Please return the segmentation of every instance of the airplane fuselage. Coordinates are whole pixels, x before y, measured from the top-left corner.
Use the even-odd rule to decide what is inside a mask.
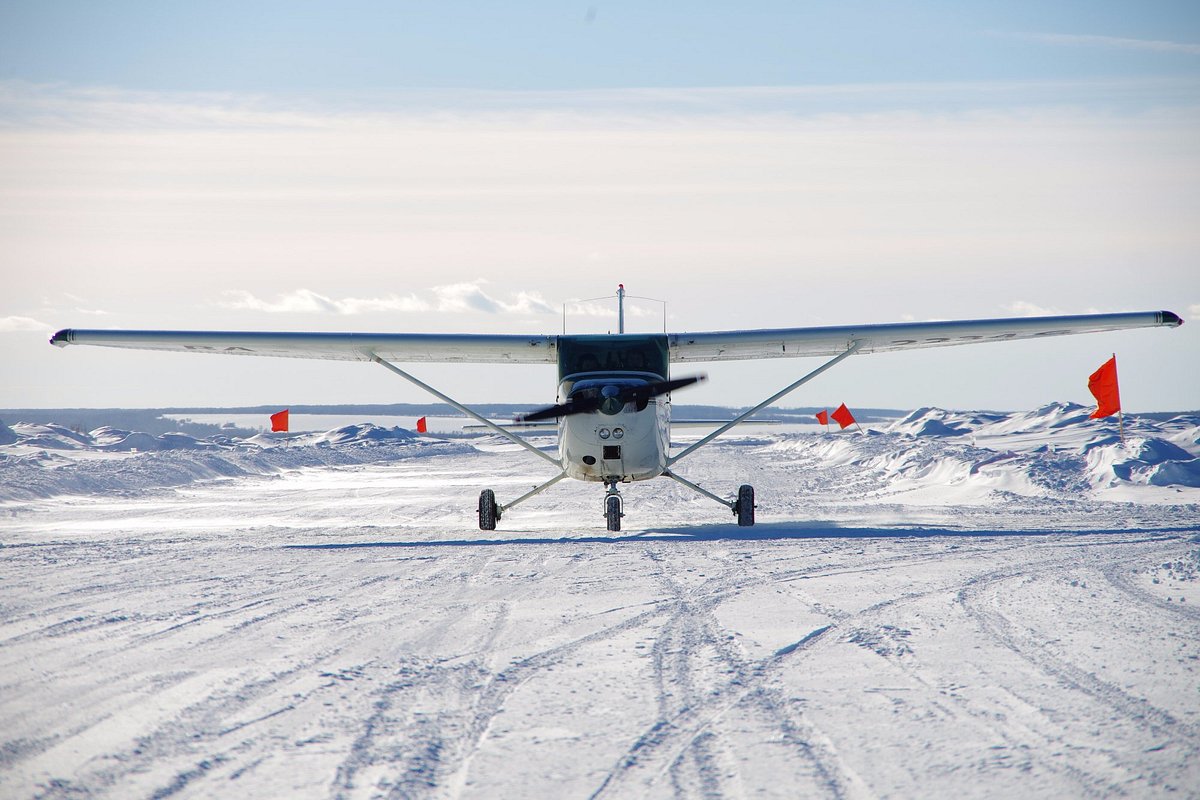
[[[667,343],[665,335],[563,336],[559,341],[559,403],[585,398],[600,404],[596,410],[559,417],[559,448],[562,467],[567,476],[581,480],[610,483],[646,480],[662,475],[667,466],[670,443],[670,394],[665,394],[642,401],[620,402],[615,396],[619,390],[662,381],[668,378]]]
[[[563,417],[559,422],[559,443],[561,463],[568,476],[581,480],[603,482],[626,482],[644,480],[660,476],[666,468],[670,442],[670,400],[665,394],[648,402],[644,409],[637,410],[634,403],[628,403],[618,412],[609,414],[599,411]]]

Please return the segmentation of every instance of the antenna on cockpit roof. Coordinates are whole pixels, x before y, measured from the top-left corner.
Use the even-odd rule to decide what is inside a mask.
[[[618,301],[618,334],[624,334],[625,330],[624,321],[624,307],[625,289],[623,284],[619,284],[617,293]]]
[[[662,304],[662,314],[663,332],[666,333],[667,316],[666,301],[658,299],[627,294],[623,284],[619,284],[617,292],[618,306],[618,334],[625,334],[625,298],[648,301]],[[563,335],[567,335],[567,311],[569,305],[580,313],[591,315],[606,315],[606,312],[591,304],[595,302],[607,299],[605,296],[583,300],[571,300],[562,304],[562,329]]]

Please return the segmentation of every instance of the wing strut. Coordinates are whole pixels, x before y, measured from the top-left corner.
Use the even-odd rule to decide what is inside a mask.
[[[513,433],[497,425],[471,409],[461,404],[389,362],[372,353],[371,360],[403,378],[450,405],[459,411],[476,420],[496,433],[523,447],[551,464],[561,472],[562,466],[559,461]]]
[[[855,339],[846,350],[824,364],[778,392],[754,407],[743,413],[716,430],[707,435],[668,460],[667,464],[668,468],[680,460],[747,419],[751,416],[834,366],[857,351],[861,343]]]

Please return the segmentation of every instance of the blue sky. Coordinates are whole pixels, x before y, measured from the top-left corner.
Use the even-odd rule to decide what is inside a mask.
[[[59,2],[0,2],[0,322],[0,355],[14,377],[0,385],[0,406],[238,405],[275,402],[380,402],[424,399],[408,387],[359,365],[210,363],[210,359],[47,348],[43,335],[59,327],[555,332],[562,302],[606,293],[623,280],[634,293],[668,300],[668,328],[693,330],[1169,308],[1192,320],[1184,329],[854,359],[788,403],[903,407],[1030,408],[1054,400],[1088,401],[1085,375],[1117,348],[1130,409],[1200,407],[1200,375],[1182,368],[1200,356],[1200,11],[1189,3],[711,3]],[[424,376],[471,401],[542,402],[552,393],[553,373],[432,367]],[[806,363],[716,365],[689,401],[749,405],[790,381]],[[582,313],[574,328],[611,322]]]
[[[167,91],[308,92],[410,88],[459,88],[519,90],[721,86],[782,86],[841,83],[1079,79],[1142,76],[1197,76],[1200,18],[1195,2],[963,2],[746,3],[540,2],[490,3],[260,1],[256,2],[103,2],[48,0],[9,2],[0,5],[0,73],[4,78]]]

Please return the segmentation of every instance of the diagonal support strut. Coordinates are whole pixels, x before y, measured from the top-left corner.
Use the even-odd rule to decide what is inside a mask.
[[[369,355],[371,360],[445,402],[459,411],[476,420],[494,432],[510,440],[550,463],[557,469],[562,470],[562,465],[559,460],[549,455],[510,431],[504,429],[473,410],[459,403],[448,396],[391,363],[373,353]]]
[[[859,349],[861,342],[857,341],[852,341],[845,351],[770,397],[699,440],[671,458],[667,462],[668,468],[683,458],[702,447],[764,408],[836,365]],[[672,476],[678,480],[678,476]]]

